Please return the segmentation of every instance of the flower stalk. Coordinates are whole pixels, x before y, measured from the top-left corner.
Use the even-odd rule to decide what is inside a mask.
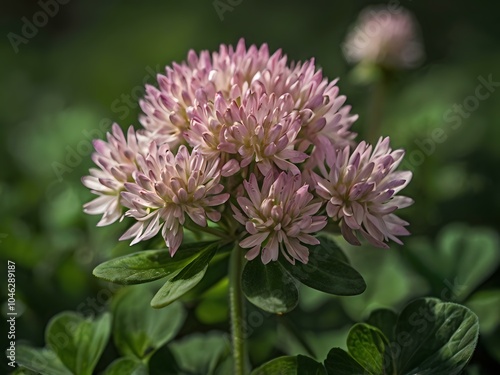
[[[382,76],[377,79],[374,85],[368,111],[368,119],[369,119],[366,137],[368,142],[375,143],[379,137],[384,115],[385,105],[389,84],[387,74],[384,70],[381,74]]]
[[[243,254],[241,249],[237,243],[231,254],[229,269],[229,300],[231,327],[231,337],[233,358],[234,370],[234,375],[245,375],[247,372],[247,348],[243,322],[245,318],[244,303],[242,292],[241,278],[243,267]]]

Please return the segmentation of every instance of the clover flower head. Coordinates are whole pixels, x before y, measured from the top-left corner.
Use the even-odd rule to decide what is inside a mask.
[[[298,150],[304,151],[311,146],[315,146],[312,155],[323,152],[324,144],[328,147],[341,148],[347,145],[351,145],[356,134],[350,131],[350,127],[358,116],[350,114],[351,106],[344,106],[346,99],[345,95],[339,95],[338,79],[329,82],[323,75],[321,70],[317,70],[313,58],[303,64],[299,63],[292,71],[288,81],[290,81],[288,90],[295,100],[295,107],[299,108],[302,120],[302,128],[298,138]]]
[[[315,216],[323,203],[313,201],[313,196],[309,191],[309,186],[301,181],[301,176],[283,172],[277,176],[271,173],[265,177],[260,189],[255,174],[251,175],[249,181],[243,182],[248,197],[242,196],[238,197],[237,202],[242,211],[233,205],[234,216],[236,220],[244,226],[249,235],[239,243],[241,247],[250,249],[246,254],[247,259],[252,260],[260,254],[262,262],[265,264],[278,259],[280,253],[293,265],[296,259],[303,263],[308,263],[309,249],[304,245],[314,245],[320,243],[312,234],[324,228],[326,224],[326,216]]]
[[[396,237],[410,234],[405,227],[408,223],[402,220],[392,212],[398,209],[407,207],[413,203],[410,198],[396,195],[411,181],[412,173],[409,171],[395,171],[405,152],[401,150],[392,151],[389,147],[389,138],[380,138],[375,148],[362,141],[351,155],[349,146],[337,152],[332,151],[327,154],[326,164],[320,168],[322,176],[313,175],[316,185],[316,191],[318,195],[327,201],[326,212],[328,216],[339,222],[342,234],[349,243],[356,245],[360,243],[355,233],[359,233],[369,242],[376,247],[389,248],[384,241],[392,240],[399,244],[403,243]]]
[[[365,62],[375,63],[391,69],[406,69],[416,67],[421,61],[424,54],[417,24],[410,12],[401,7],[394,10],[374,7],[365,9],[360,15],[355,26],[348,35],[343,47],[344,53],[347,60],[352,63]]]
[[[147,156],[138,158],[139,169],[134,176],[135,182],[125,183],[126,191],[122,192],[123,204],[128,210],[125,215],[136,219],[138,221],[119,239],[123,240],[133,238],[132,244],[151,238],[160,231],[172,255],[176,252],[183,240],[183,227],[187,216],[196,224],[203,227],[207,226],[207,218],[215,222],[220,220],[221,213],[214,208],[227,201],[229,194],[222,192],[224,188],[220,183],[220,173],[217,160],[208,161],[195,149],[190,154],[186,146],[181,146],[175,155],[168,149],[168,145],[157,146],[153,141]]]
[[[247,88],[252,77],[269,63],[269,52],[266,43],[259,49],[252,45],[247,51],[243,38],[234,50],[232,46],[221,45],[220,50],[211,54],[207,51],[202,51],[198,56],[193,50],[189,52],[187,61],[180,64],[174,63],[172,67],[166,67],[166,74],[157,76],[159,88],[146,84],[146,96],[139,102],[144,113],[140,117],[140,122],[151,134],[158,144],[167,143],[172,150],[181,144],[185,143],[184,132],[190,128],[190,113],[193,108],[208,101],[212,101],[217,92],[228,98],[236,96]]]
[[[136,169],[135,159],[146,149],[147,139],[141,132],[135,132],[132,126],[128,128],[127,139],[118,124],[113,124],[112,131],[107,133],[107,142],[102,140],[93,140],[95,151],[92,156],[93,161],[100,168],[94,168],[90,169],[90,175],[82,178],[82,183],[99,197],[84,205],[84,212],[90,214],[101,214],[103,215],[97,226],[103,226],[108,225],[122,218],[122,212],[120,192],[124,190],[124,185],[127,181],[131,181],[132,176]]]
[[[266,264],[282,256],[291,263],[308,263],[309,246],[320,242],[313,236],[326,226],[328,217],[339,222],[342,234],[350,243],[359,244],[360,235],[376,246],[385,247],[388,239],[400,243],[398,237],[407,234],[406,223],[393,213],[412,203],[411,199],[396,194],[411,180],[411,172],[395,172],[404,151],[389,149],[389,138],[381,139],[374,149],[363,141],[356,146],[352,124],[358,119],[337,86],[338,80],[328,80],[312,59],[302,63],[290,62],[280,49],[271,55],[267,45],[246,47],[242,39],[235,47],[223,45],[215,53],[189,51],[186,61],[167,67],[165,73],[157,76],[158,87],[146,85],[146,93],[140,104],[143,112],[140,116],[141,130],[129,129],[126,137],[116,123],[105,141],[94,141],[96,151],[92,157],[96,165],[82,181],[98,197],[84,206],[85,213],[103,215],[98,225],[107,225],[125,216],[134,219],[133,224],[119,239],[131,239],[131,245],[147,240],[160,233],[173,257],[183,241],[184,229],[203,231],[226,238],[239,238],[249,260],[259,257]],[[404,21],[394,21],[392,29],[404,30]],[[218,229],[208,229],[208,220],[219,225]],[[227,203],[230,197],[234,223]],[[379,41],[387,35],[380,33]]]
[[[187,61],[166,69],[166,75],[158,75],[159,88],[147,85],[145,98],[140,101],[144,113],[140,118],[142,124],[158,144],[167,143],[173,151],[181,144],[188,144],[192,147],[199,147],[201,152],[208,157],[221,157],[224,176],[236,173],[250,163],[252,156],[264,175],[274,168],[297,171],[294,165],[307,159],[304,150],[316,145],[312,160],[322,160],[325,147],[342,147],[351,143],[355,135],[349,128],[357,117],[350,114],[350,106],[344,106],[345,96],[338,95],[337,79],[330,83],[316,67],[313,59],[303,63],[287,65],[287,57],[279,50],[270,56],[266,43],[259,48],[253,45],[247,49],[241,39],[235,49],[222,45],[218,51],[211,54],[204,50],[198,55],[190,50]]]
[[[266,175],[276,169],[281,170],[289,170],[296,174],[300,173],[296,164],[303,162],[307,157],[305,153],[294,150],[293,144],[300,128],[300,119],[293,110],[293,102],[290,94],[284,94],[278,98],[273,92],[269,96],[265,93],[260,94],[249,90],[244,97],[240,107],[234,101],[226,112],[226,120],[229,126],[224,127],[223,138],[219,148],[229,154],[235,154],[239,161],[241,169],[255,162],[261,173]]]
[[[277,98],[283,95],[290,95],[293,102],[293,107],[297,112],[300,118],[300,130],[294,142],[296,151],[304,152],[312,146],[313,150],[309,159],[309,167],[318,159],[322,159],[324,148],[329,147],[339,148],[352,144],[356,134],[349,129],[358,116],[350,114],[351,107],[344,105],[346,97],[339,94],[338,79],[331,81],[324,77],[321,69],[317,69],[313,58],[303,63],[292,63],[290,68],[286,64],[286,56],[272,55],[277,57],[277,62],[270,65],[275,69],[258,72],[252,82],[252,88],[257,91],[276,94]]]

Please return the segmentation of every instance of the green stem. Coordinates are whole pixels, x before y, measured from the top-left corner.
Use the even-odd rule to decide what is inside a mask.
[[[242,296],[241,278],[243,267],[243,255],[240,247],[236,245],[231,254],[229,269],[229,300],[230,308],[231,330],[232,349],[233,353],[234,371],[234,375],[246,375],[246,364],[247,360],[246,341],[243,329],[243,324],[245,316],[243,294]]]
[[[381,72],[382,76],[376,81],[374,85],[370,104],[368,114],[368,128],[366,132],[366,137],[369,143],[375,143],[381,135],[380,133],[383,117],[386,98],[388,87],[388,80],[387,73]]]

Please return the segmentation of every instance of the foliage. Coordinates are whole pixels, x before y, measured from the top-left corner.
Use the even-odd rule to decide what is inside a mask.
[[[372,2],[307,5],[298,1],[271,3],[260,0],[244,1],[225,12],[222,22],[211,3],[149,1],[141,5],[124,2],[69,2],[15,54],[6,38],[1,46],[3,73],[0,78],[0,159],[0,263],[16,262],[17,362],[22,366],[14,370],[2,361],[1,373],[50,375],[92,372],[98,374],[226,374],[232,372],[228,334],[228,254],[233,244],[217,244],[213,255],[210,246],[214,238],[186,232],[190,243],[172,259],[155,239],[133,247],[115,241],[129,224],[126,219],[114,228],[94,228],[98,219],[81,214],[81,205],[91,198],[80,180],[91,165],[91,139],[103,138],[115,119],[125,125],[136,124],[140,109],[135,100],[143,95],[144,83],[154,84],[156,74],[185,55],[188,49],[212,49],[221,42],[234,43],[243,35],[249,43],[268,42],[272,48],[282,47],[294,61],[314,57],[329,78],[341,77],[340,86],[360,117],[353,130],[364,135],[370,118],[366,109],[372,88],[358,84],[381,76],[372,65],[349,69],[343,60],[341,46],[347,27],[363,6]],[[380,251],[365,245],[358,249],[348,245],[330,230],[319,245],[311,246],[311,264],[294,268],[281,261],[264,270],[258,262],[245,263],[246,274],[258,274],[259,278],[244,281],[247,313],[246,330],[250,364],[256,373],[265,373],[281,367],[295,371],[328,371],[329,359],[342,360],[360,372],[380,370],[381,363],[364,364],[359,353],[369,352],[379,360],[384,348],[395,340],[394,331],[410,301],[420,297],[440,298],[433,308],[437,313],[454,311],[457,326],[471,326],[470,336],[475,336],[477,314],[480,333],[473,358],[453,358],[456,367],[470,360],[464,374],[496,374],[500,359],[500,305],[498,193],[500,160],[497,87],[470,112],[481,77],[497,82],[500,40],[497,28],[498,5],[492,4],[470,13],[469,3],[462,0],[439,5],[406,3],[421,23],[427,58],[423,67],[391,77],[380,134],[389,135],[396,146],[406,149],[406,167],[415,174],[406,194],[417,202],[404,214],[412,234],[403,245]],[[5,6],[1,31],[21,33],[22,21],[41,9],[22,1]],[[352,342],[355,337],[365,340],[360,348]],[[95,274],[120,285],[110,284],[91,275]],[[158,293],[155,303],[159,310],[147,307]],[[60,337],[68,338],[68,346],[61,347]],[[396,361],[395,369],[410,370]],[[472,338],[464,353],[473,349]],[[338,272],[321,272],[329,267]],[[461,105],[464,116],[455,111]],[[426,357],[430,369],[433,357]],[[342,370],[335,361],[335,372]]]

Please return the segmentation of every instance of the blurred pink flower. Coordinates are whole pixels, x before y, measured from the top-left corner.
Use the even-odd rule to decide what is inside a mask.
[[[190,154],[186,146],[180,146],[175,156],[168,148],[167,144],[158,147],[154,141],[150,146],[148,155],[144,157],[140,155],[137,159],[139,169],[134,175],[135,182],[125,183],[126,191],[122,192],[123,204],[128,210],[125,215],[134,218],[138,221],[119,239],[123,240],[133,238],[131,245],[151,238],[162,229],[161,233],[169,249],[171,255],[173,256],[182,242],[186,214],[196,224],[203,227],[207,226],[207,218],[215,222],[221,219],[221,213],[212,207],[226,203],[230,195],[222,192],[224,188],[219,182],[220,178],[220,172],[218,168],[218,160],[207,161],[195,148]]]
[[[365,62],[375,63],[388,68],[406,69],[415,67],[422,61],[424,53],[417,24],[410,12],[401,7],[394,9],[376,7],[366,9],[361,12],[355,26],[348,35],[343,46],[344,54],[347,60],[352,63]]]
[[[99,197],[84,205],[84,212],[88,214],[102,214],[103,216],[97,225],[102,226],[109,225],[122,217],[121,199],[120,194],[124,189],[124,183],[132,180],[132,175],[136,169],[136,158],[147,149],[147,144],[149,140],[139,132],[135,132],[131,125],[128,130],[126,139],[119,125],[115,123],[112,127],[112,132],[107,134],[108,143],[102,140],[94,140],[93,144],[96,151],[92,156],[92,159],[99,169],[95,168],[90,169],[90,176],[86,176],[82,178],[83,184]]]
[[[244,186],[249,198],[241,196],[236,199],[242,211],[233,206],[234,216],[245,228],[249,235],[239,243],[242,248],[251,248],[246,254],[247,259],[252,260],[260,254],[264,264],[277,260],[280,252],[290,263],[295,264],[296,259],[303,263],[308,263],[309,250],[304,244],[314,245],[320,242],[311,234],[323,229],[326,224],[326,216],[313,216],[321,208],[322,202],[312,202],[313,196],[308,190],[308,185],[302,183],[300,175],[294,175],[290,173],[281,172],[277,178],[275,174],[269,173],[264,179],[261,190],[256,177],[253,173],[248,181],[244,181]]]
[[[349,243],[356,245],[361,245],[355,233],[359,233],[374,246],[388,248],[384,241],[392,240],[399,244],[403,243],[395,236],[402,236],[410,234],[404,227],[409,224],[392,213],[399,209],[407,207],[414,202],[409,198],[395,195],[408,184],[412,176],[411,171],[395,171],[402,159],[404,154],[403,150],[392,151],[389,147],[389,138],[380,138],[374,149],[363,141],[356,148],[351,155],[349,146],[337,152],[332,150],[327,153],[326,165],[320,167],[321,173],[323,177],[313,174],[317,194],[327,201],[326,212],[328,216],[339,222],[342,234]]]

